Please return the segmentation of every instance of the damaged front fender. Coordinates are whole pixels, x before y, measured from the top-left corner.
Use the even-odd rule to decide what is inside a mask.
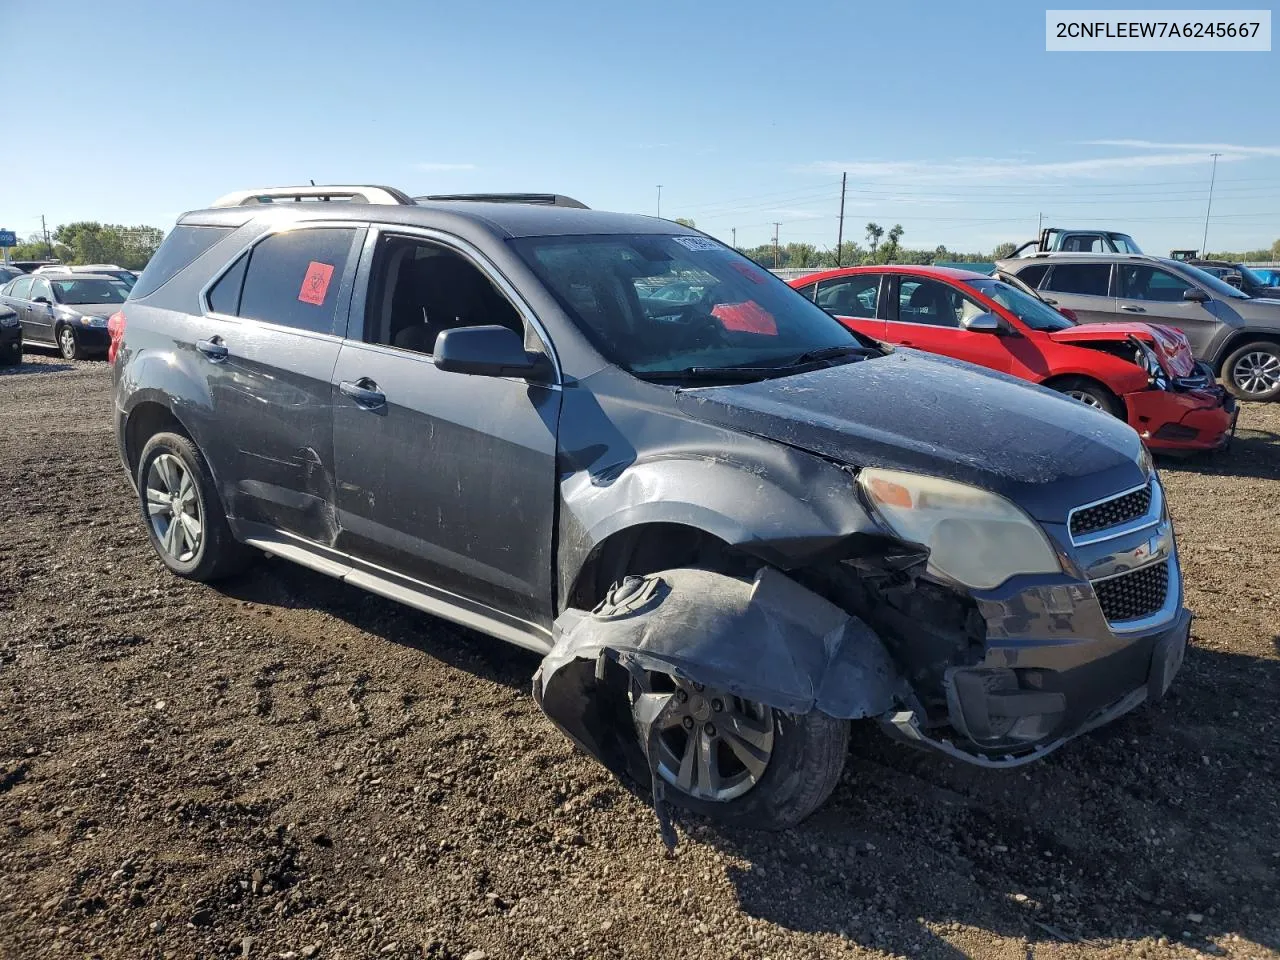
[[[592,612],[569,608],[555,621],[553,646],[534,677],[534,696],[544,712],[564,733],[615,772],[646,782],[653,776],[652,733],[666,705],[650,693],[640,705],[635,694],[647,673],[665,674],[798,715],[818,710],[840,720],[879,716],[892,708],[905,686],[883,642],[865,623],[772,568],[764,568],[750,581],[700,569],[678,569],[625,580]]]

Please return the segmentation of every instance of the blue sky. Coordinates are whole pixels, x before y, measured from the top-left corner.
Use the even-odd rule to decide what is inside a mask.
[[[1212,152],[1220,152],[1209,248],[1267,246],[1280,235],[1280,64],[1277,53],[1045,53],[1044,5],[1017,2],[768,4],[747,0],[690,3],[340,2],[59,2],[56,21],[30,0],[0,0],[0,39],[29,129],[8,142],[0,187],[0,226],[30,234],[44,213],[52,225],[77,218],[170,226],[177,215],[234,188],[308,181],[389,183],[410,191],[557,190],[601,208],[653,213],[661,183],[663,216],[691,216],[704,230],[742,245],[764,242],[780,220],[780,239],[834,245],[841,170],[850,173],[845,237],[861,238],[867,220],[904,225],[906,245],[975,250],[1034,235],[1039,212],[1047,225],[1103,224],[1130,231],[1152,252],[1200,245]]]

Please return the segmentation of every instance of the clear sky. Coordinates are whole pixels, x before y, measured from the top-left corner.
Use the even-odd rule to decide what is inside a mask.
[[[1041,212],[1047,225],[1102,225],[1129,230],[1152,253],[1200,245],[1212,152],[1220,152],[1209,248],[1268,247],[1280,230],[1280,53],[1045,53],[1044,4],[1020,2],[810,2],[799,7],[750,0],[686,2],[434,2],[430,0],[138,2],[0,0],[0,39],[6,52],[10,111],[0,181],[0,225],[27,236],[46,214],[51,225],[79,218],[170,227],[178,214],[235,188],[292,183],[384,182],[414,193],[554,189],[595,207],[653,213],[661,183],[661,215],[692,217],[702,229],[742,245],[764,242],[780,220],[779,238],[834,245],[841,171],[849,173],[846,236],[861,240],[867,220],[904,225],[906,246],[976,250],[1033,236]]]

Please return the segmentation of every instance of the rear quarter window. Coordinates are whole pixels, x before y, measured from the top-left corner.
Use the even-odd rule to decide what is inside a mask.
[[[232,231],[232,227],[177,225],[165,238],[131,291],[132,299],[139,299],[152,293]]]

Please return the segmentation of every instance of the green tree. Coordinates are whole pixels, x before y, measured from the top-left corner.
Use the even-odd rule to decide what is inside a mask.
[[[991,256],[991,260],[996,260],[1005,259],[1011,257],[1018,245],[1012,242],[1004,242],[996,246],[993,250]]]
[[[868,247],[868,251],[864,261],[872,263],[876,262],[876,257],[881,237],[884,235],[884,230],[881,226],[874,222],[869,222],[866,226],[866,235]]]
[[[674,222],[689,228],[696,228],[695,220],[688,218],[675,218]]]
[[[880,263],[890,263],[897,262],[900,249],[900,241],[904,231],[903,227],[899,224],[895,224],[888,232],[886,239],[876,259]]]
[[[801,268],[815,267],[819,265],[819,254],[815,245],[808,243],[790,243],[786,245],[787,265],[792,267]]]
[[[146,265],[165,235],[158,228],[142,225],[130,227],[116,224],[103,224],[93,221],[81,221],[62,225],[55,230],[53,236],[56,243],[69,252],[62,259],[72,264],[113,263],[129,269],[141,269]]]

